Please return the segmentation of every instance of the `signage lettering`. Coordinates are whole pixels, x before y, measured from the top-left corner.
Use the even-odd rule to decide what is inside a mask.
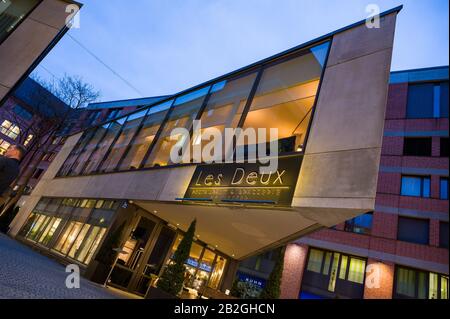
[[[185,194],[185,198],[194,199],[210,199],[214,202],[241,202],[259,203],[257,202],[272,203],[277,206],[290,206],[297,181],[302,159],[302,154],[278,158],[279,163],[278,169],[272,172],[260,173],[259,166],[261,165],[257,163],[234,163],[212,164],[199,165],[195,171],[190,184]]]

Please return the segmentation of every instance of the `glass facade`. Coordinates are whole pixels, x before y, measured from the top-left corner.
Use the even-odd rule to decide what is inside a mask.
[[[20,22],[37,4],[41,2],[40,0],[0,0],[0,45]]]
[[[401,266],[396,266],[395,281],[394,298],[403,299],[448,299],[448,283],[449,279],[447,275],[443,275],[435,273],[412,269]]]
[[[20,236],[72,259],[84,264],[89,264],[108,228],[118,207],[118,203],[114,201],[79,199],[57,199],[43,198],[37,205],[20,231]]]
[[[227,128],[278,129],[279,153],[301,152],[303,150],[320,81],[329,48],[329,42],[325,42],[310,48],[301,50],[279,59],[268,61],[241,71],[192,91],[175,95],[172,99],[151,105],[131,115],[116,119],[112,122],[85,131],[60,170],[57,176],[72,176],[166,166],[181,163],[192,162],[192,150],[197,146],[204,146]],[[232,154],[237,151],[252,149],[256,142],[246,139],[245,134],[238,138],[236,144],[226,145],[221,133],[222,153]],[[175,155],[177,161],[172,161],[170,154],[175,145],[191,150],[189,156],[182,157],[180,153]],[[193,120],[201,120],[202,140],[193,134]],[[184,134],[171,134],[174,128],[182,128],[191,132],[192,139],[188,140]],[[218,161],[222,159],[211,151],[207,161]],[[270,142],[272,138],[267,130],[266,143]],[[253,152],[246,152],[249,156]]]
[[[218,289],[228,260],[223,256],[214,251],[211,250],[198,242],[193,242],[191,248],[189,257],[185,264],[185,271],[186,269],[184,286],[190,288],[194,289],[200,292],[202,289],[208,287],[214,289]],[[184,236],[179,233],[172,247],[171,256],[168,262],[170,263],[172,257],[183,237]]]
[[[323,250],[310,247],[306,267],[302,282],[301,296],[304,294],[312,294],[328,298],[344,297],[345,298],[361,298],[363,297],[366,268],[366,259],[337,252]]]

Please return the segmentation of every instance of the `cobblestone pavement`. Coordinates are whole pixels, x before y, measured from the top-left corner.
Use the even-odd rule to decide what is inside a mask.
[[[25,298],[40,299],[112,299],[123,297],[114,293],[110,290],[95,284],[83,278],[80,279],[80,289],[67,289],[65,283],[68,273],[65,272],[65,267],[49,258],[39,254],[28,247],[0,233],[0,299],[21,299]]]

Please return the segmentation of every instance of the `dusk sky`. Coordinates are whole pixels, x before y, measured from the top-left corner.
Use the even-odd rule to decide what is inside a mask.
[[[392,71],[445,65],[449,65],[449,35],[448,0],[220,0],[135,0],[131,1],[115,0],[81,0],[84,4],[81,13],[81,29],[70,29],[69,33],[146,96],[166,95],[177,92],[239,68],[368,17],[365,9],[368,4],[375,3],[384,11],[403,3],[404,7],[398,18],[392,65]],[[35,71],[44,79],[58,78],[65,74],[78,75],[101,91],[101,101],[143,97],[113,74],[66,35]]]

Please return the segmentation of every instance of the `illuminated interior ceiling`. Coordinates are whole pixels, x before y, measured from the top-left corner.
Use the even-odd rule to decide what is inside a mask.
[[[292,209],[285,210],[265,208],[254,208],[196,205],[185,205],[157,202],[134,201],[134,204],[138,206],[186,232],[193,219],[197,219],[196,232],[200,239],[211,247],[217,246],[217,250],[237,259],[242,259],[289,242],[320,228],[324,225],[359,215],[362,211],[344,210],[331,210],[327,213],[326,209],[321,209],[321,215],[315,209],[299,211]],[[314,220],[314,218],[322,215],[323,220]]]

